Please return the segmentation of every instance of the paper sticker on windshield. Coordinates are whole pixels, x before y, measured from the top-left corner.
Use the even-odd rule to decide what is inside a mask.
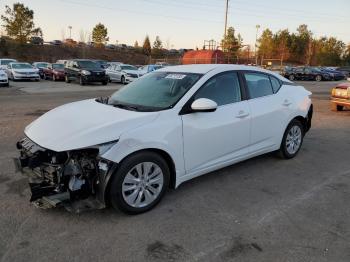
[[[183,74],[170,74],[168,75],[164,78],[171,79],[181,80],[183,79],[187,76]]]

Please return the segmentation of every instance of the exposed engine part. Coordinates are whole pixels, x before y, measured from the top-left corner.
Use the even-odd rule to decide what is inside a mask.
[[[82,200],[95,196],[95,187],[97,183],[98,172],[99,172],[97,159],[98,149],[85,149],[66,152],[56,152],[42,148],[26,138],[16,144],[21,153],[21,157],[16,161],[22,171],[31,176],[30,185],[32,193],[31,201],[36,203],[36,205],[45,207],[58,205],[62,202],[64,205],[67,201]]]

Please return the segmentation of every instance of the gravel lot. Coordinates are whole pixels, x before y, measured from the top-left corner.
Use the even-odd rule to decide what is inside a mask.
[[[109,95],[121,86],[116,84],[87,86],[81,87],[77,84],[54,83],[49,81],[12,83],[12,88],[0,88],[0,261],[195,261],[344,261],[350,261],[350,137],[350,111],[336,113],[329,110],[329,92],[335,82],[302,82],[313,93],[314,111],[313,128],[307,135],[299,155],[293,160],[280,160],[270,153],[206,175],[183,184],[176,190],[170,190],[159,206],[149,213],[131,217],[110,209],[87,212],[79,215],[69,213],[63,209],[39,210],[30,205],[27,179],[20,174],[15,173],[11,158],[16,156],[15,143],[23,134],[24,127],[43,113],[59,105],[69,102],[88,98]]]

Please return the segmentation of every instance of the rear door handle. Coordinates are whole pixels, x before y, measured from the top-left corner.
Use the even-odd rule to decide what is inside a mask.
[[[249,114],[249,113],[242,110],[240,110],[236,116],[236,118],[244,118],[250,115]]]
[[[291,102],[287,99],[285,99],[283,103],[284,106],[288,106],[292,104],[292,102]]]

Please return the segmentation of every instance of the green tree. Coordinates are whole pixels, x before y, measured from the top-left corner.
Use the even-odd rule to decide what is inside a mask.
[[[265,29],[262,34],[258,41],[259,45],[258,55],[264,58],[273,58],[274,50],[274,40],[272,31],[269,29]]]
[[[235,30],[232,26],[227,29],[226,36],[225,35],[223,39],[222,38],[221,45],[224,52],[228,52],[232,54],[233,56],[237,55],[238,51],[241,47],[243,40],[240,34],[238,34],[237,38],[235,35]]]
[[[5,29],[8,36],[23,44],[27,42],[32,36],[38,36],[42,37],[42,32],[40,28],[35,28],[34,20],[34,12],[27,7],[20,3],[14,3],[12,9],[6,5],[5,8],[5,15],[1,15],[1,19],[4,23],[3,26]]]
[[[143,45],[143,53],[146,55],[150,55],[152,50],[150,40],[148,34],[145,38]]]
[[[108,31],[106,27],[101,23],[99,23],[93,28],[92,35],[92,39],[97,45],[101,45],[108,41],[109,40],[107,36],[108,36]]]
[[[342,55],[344,54],[346,46],[343,42],[333,37],[323,37],[316,41],[316,56],[315,54],[317,66],[318,65],[329,66],[335,66],[341,64],[342,60]]]
[[[289,47],[291,42],[289,30],[287,29],[283,30],[281,30],[276,33],[273,37],[273,49],[274,56],[275,58],[279,58],[283,61],[287,59],[289,59]]]
[[[163,45],[161,40],[159,36],[156,36],[156,38],[153,44],[152,52],[151,52],[153,57],[159,58],[159,57],[163,56]]]

